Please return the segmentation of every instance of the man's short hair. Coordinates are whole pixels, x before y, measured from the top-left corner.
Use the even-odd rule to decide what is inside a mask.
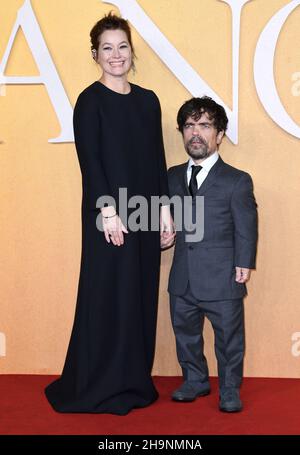
[[[208,115],[209,119],[213,121],[214,126],[218,132],[222,131],[226,132],[227,127],[228,123],[228,118],[226,114],[225,109],[211,98],[207,96],[200,97],[196,97],[192,98],[184,103],[180,108],[177,115],[177,122],[179,131],[183,134],[183,128],[186,121],[188,117],[192,117],[197,122],[205,112]]]

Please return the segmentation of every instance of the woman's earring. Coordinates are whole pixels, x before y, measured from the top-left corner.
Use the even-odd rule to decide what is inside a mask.
[[[93,59],[96,60],[97,58],[97,52],[94,48],[92,51],[92,53]]]

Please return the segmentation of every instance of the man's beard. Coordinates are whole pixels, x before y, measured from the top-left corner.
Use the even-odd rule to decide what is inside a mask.
[[[211,152],[209,148],[207,143],[200,139],[191,138],[185,145],[186,150],[189,156],[194,159],[204,159],[210,156]],[[193,145],[195,143],[200,145],[200,147],[198,148],[194,148]]]

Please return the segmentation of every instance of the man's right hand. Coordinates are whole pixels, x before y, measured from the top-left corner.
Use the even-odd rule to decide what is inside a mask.
[[[176,232],[174,231],[173,233],[165,232],[162,233],[160,239],[160,241],[161,249],[165,249],[171,247],[175,242],[176,236]]]

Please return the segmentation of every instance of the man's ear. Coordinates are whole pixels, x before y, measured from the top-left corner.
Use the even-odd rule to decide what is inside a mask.
[[[224,136],[225,132],[226,131],[222,130],[218,132],[217,137],[217,143],[218,145],[221,144],[222,140]]]

